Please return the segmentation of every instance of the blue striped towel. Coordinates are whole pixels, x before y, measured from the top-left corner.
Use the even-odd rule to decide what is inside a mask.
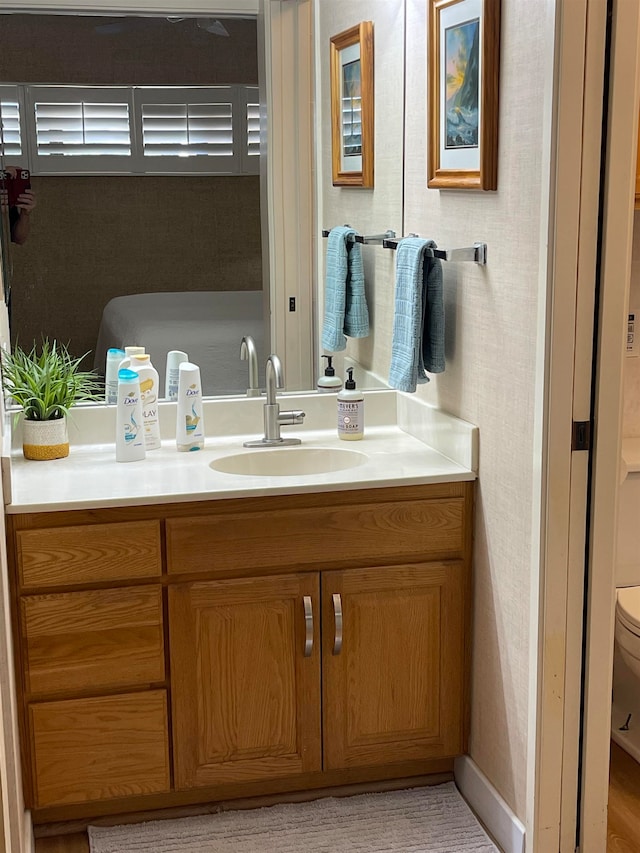
[[[402,391],[415,392],[417,384],[430,382],[426,372],[439,373],[445,371],[444,338],[444,312],[442,268],[440,260],[434,257],[429,250],[437,247],[435,242],[418,238],[405,238],[398,243],[396,264],[395,312],[392,339],[391,364],[389,378],[390,386]]]
[[[353,229],[346,226],[333,228],[329,233],[327,247],[325,286],[325,307],[322,337],[322,347],[328,351],[340,351],[346,348],[346,336],[357,338],[366,337],[369,333],[369,318],[365,292],[364,270],[360,245],[348,239],[357,232]]]

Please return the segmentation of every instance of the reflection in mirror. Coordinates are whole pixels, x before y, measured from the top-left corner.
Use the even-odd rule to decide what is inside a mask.
[[[13,86],[21,117],[19,146],[5,144],[5,164],[30,167],[37,206],[32,215],[29,239],[21,246],[9,242],[3,229],[3,255],[11,267],[11,338],[25,347],[45,336],[68,343],[73,355],[89,352],[102,373],[108,346],[144,345],[161,377],[162,389],[167,350],[183,350],[201,367],[205,394],[245,393],[248,379],[247,363],[240,360],[240,343],[245,334],[254,337],[261,367],[268,351],[264,306],[268,306],[267,281],[263,284],[258,157],[249,157],[248,88],[258,86],[256,20],[0,14],[0,93],[5,104]],[[101,137],[106,117],[113,118],[115,103],[129,104],[110,139]],[[242,119],[236,128],[225,123],[228,102]],[[218,100],[200,87],[231,86]],[[128,121],[130,142],[121,143]],[[234,149],[232,135],[244,134]]]

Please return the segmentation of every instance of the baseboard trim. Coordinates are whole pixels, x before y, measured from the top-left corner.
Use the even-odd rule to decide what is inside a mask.
[[[469,756],[463,756],[455,760],[454,769],[455,782],[462,795],[493,837],[495,841],[505,853],[525,853],[525,827]]]

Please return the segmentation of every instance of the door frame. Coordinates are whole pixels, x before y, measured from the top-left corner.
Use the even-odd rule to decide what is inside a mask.
[[[527,813],[526,825],[531,847],[540,853],[574,853],[578,818],[584,581],[589,473],[589,452],[572,449],[573,422],[591,420],[591,379],[597,251],[603,87],[606,34],[606,4],[598,0],[562,0],[552,6],[555,22],[553,107],[552,112],[548,252],[540,268],[547,277],[547,302],[539,318],[539,340],[545,340],[543,380],[538,389],[538,409],[545,412],[536,449],[542,462],[539,500],[533,502],[538,515],[540,576],[533,577],[530,687],[533,709],[530,717]]]
[[[601,273],[594,406],[595,420],[590,534],[588,548],[588,594],[585,631],[584,740],[582,755],[581,853],[598,853],[606,849],[612,683],[616,580],[616,526],[623,419],[625,351],[633,239],[634,203],[638,132],[638,104],[640,100],[640,5],[622,0],[613,0],[611,33],[609,103],[602,212]]]
[[[638,104],[640,71],[637,47],[640,34],[640,6],[620,0],[613,0],[611,63],[605,182],[602,200],[599,192],[606,47],[607,4],[599,0],[564,0],[557,4],[555,126],[549,261],[550,294],[547,321],[546,417],[543,432],[542,510],[538,642],[534,644],[530,686],[537,711],[532,715],[530,777],[527,825],[536,853],[573,853],[578,844],[581,853],[602,853],[606,848],[608,781],[615,586],[614,565],[617,497],[622,421],[624,347],[630,273],[638,116],[628,103]],[[570,450],[572,421],[593,421],[590,453]],[[597,268],[600,272],[599,304],[595,318]],[[598,257],[598,220],[601,215],[602,243]],[[584,714],[580,701],[584,683]],[[591,377],[594,354],[597,368]]]

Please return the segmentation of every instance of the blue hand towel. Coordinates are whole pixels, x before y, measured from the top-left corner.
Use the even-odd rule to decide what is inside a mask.
[[[365,293],[364,270],[360,245],[348,238],[356,234],[355,230],[345,226],[333,228],[329,234],[327,246],[325,289],[325,308],[322,341],[323,349],[330,351],[340,351],[346,348],[346,335],[356,338],[366,337],[369,333],[369,319]]]
[[[405,238],[398,243],[396,262],[395,310],[389,383],[392,387],[402,391],[415,392],[417,384],[423,384],[430,381],[425,371],[433,373],[443,372],[445,368],[444,343],[444,312],[442,266],[440,260],[434,257],[429,250],[437,247],[434,242],[418,238]]]

